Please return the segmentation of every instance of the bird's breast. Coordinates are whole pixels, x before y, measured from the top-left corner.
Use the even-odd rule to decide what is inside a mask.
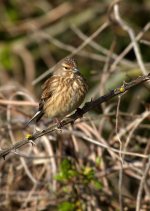
[[[60,77],[53,83],[55,87],[52,88],[53,92],[51,97],[49,98],[45,104],[45,108],[44,109],[46,114],[51,117],[63,117],[70,113],[78,107],[80,106],[84,99],[87,91],[87,85],[85,81],[82,76],[76,76],[72,74],[73,75],[68,76]]]

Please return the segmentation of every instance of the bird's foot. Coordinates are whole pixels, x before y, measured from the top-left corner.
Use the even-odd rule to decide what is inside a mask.
[[[57,118],[55,118],[54,121],[57,125],[57,128],[60,129],[64,126],[63,125],[61,121]]]

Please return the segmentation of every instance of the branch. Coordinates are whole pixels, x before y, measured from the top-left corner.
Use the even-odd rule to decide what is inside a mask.
[[[150,157],[149,155],[148,163],[147,163],[141,179],[138,192],[137,194],[136,207],[136,211],[140,211],[141,200],[143,191],[144,185],[146,181],[145,182],[147,175],[148,177],[148,173],[150,168]]]
[[[81,109],[77,109],[77,111],[73,114],[61,121],[62,122],[58,125],[59,124],[54,124],[49,127],[46,129],[31,135],[27,135],[26,138],[16,143],[5,149],[0,150],[0,159],[2,156],[5,160],[6,155],[7,155],[11,152],[29,143],[34,143],[36,140],[37,139],[42,136],[50,133],[57,130],[70,123],[74,123],[75,121],[76,120],[83,117],[83,115],[94,108],[116,96],[126,92],[127,91],[133,87],[134,87],[149,80],[150,80],[150,73],[147,75],[138,77],[138,78],[128,83],[124,82],[122,86],[113,90],[109,91],[107,94],[100,97],[93,101],[87,102]]]
[[[142,57],[138,44],[136,41],[135,33],[134,32],[132,28],[128,26],[126,22],[120,17],[119,9],[119,5],[117,4],[120,2],[116,2],[114,5],[114,13],[116,20],[121,27],[128,33],[133,44],[133,48],[138,64],[140,68],[144,75],[145,73],[146,75],[147,71],[145,68]]]

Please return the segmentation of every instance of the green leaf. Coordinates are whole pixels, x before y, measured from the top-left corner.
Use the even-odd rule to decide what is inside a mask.
[[[65,171],[63,172],[67,171],[72,168],[72,166],[70,160],[66,159],[64,159],[61,163],[60,167],[61,171]]]
[[[19,18],[18,11],[17,12],[16,8],[7,8],[7,14],[9,18],[12,22],[14,22]]]
[[[90,167],[85,167],[83,170],[83,174],[85,179],[88,180],[92,180],[94,177],[94,170]]]
[[[70,202],[65,202],[61,203],[58,207],[58,211],[74,211],[75,209],[75,204],[74,204]]]
[[[62,181],[66,180],[66,179],[65,175],[61,172],[60,171],[57,175],[56,174],[54,178],[58,181],[62,182]]]
[[[59,181],[65,181],[72,178],[73,177],[77,176],[78,174],[79,173],[75,170],[73,165],[72,165],[70,160],[66,159],[65,159],[61,162],[60,166],[60,170],[59,172],[55,177],[55,179]]]
[[[100,157],[96,157],[96,165],[99,165],[101,162],[101,158]]]
[[[0,55],[0,61],[2,65],[3,65],[5,69],[10,70],[12,67],[12,60],[10,51],[10,47],[8,46],[6,47],[2,49],[1,48]]]
[[[92,182],[95,188],[99,190],[102,190],[102,185],[99,181],[95,180],[92,181]]]

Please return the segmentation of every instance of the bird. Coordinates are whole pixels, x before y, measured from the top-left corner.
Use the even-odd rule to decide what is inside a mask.
[[[41,88],[42,88],[41,98],[40,98],[38,111],[35,114],[27,124],[28,125],[32,122],[36,122],[36,123],[44,116],[45,116],[51,119],[54,119],[59,122],[65,117],[69,114],[73,112],[74,110],[79,108],[85,98],[88,88],[87,82],[77,67],[77,64],[73,57],[66,57],[56,64],[54,68],[53,75],[45,81]]]

